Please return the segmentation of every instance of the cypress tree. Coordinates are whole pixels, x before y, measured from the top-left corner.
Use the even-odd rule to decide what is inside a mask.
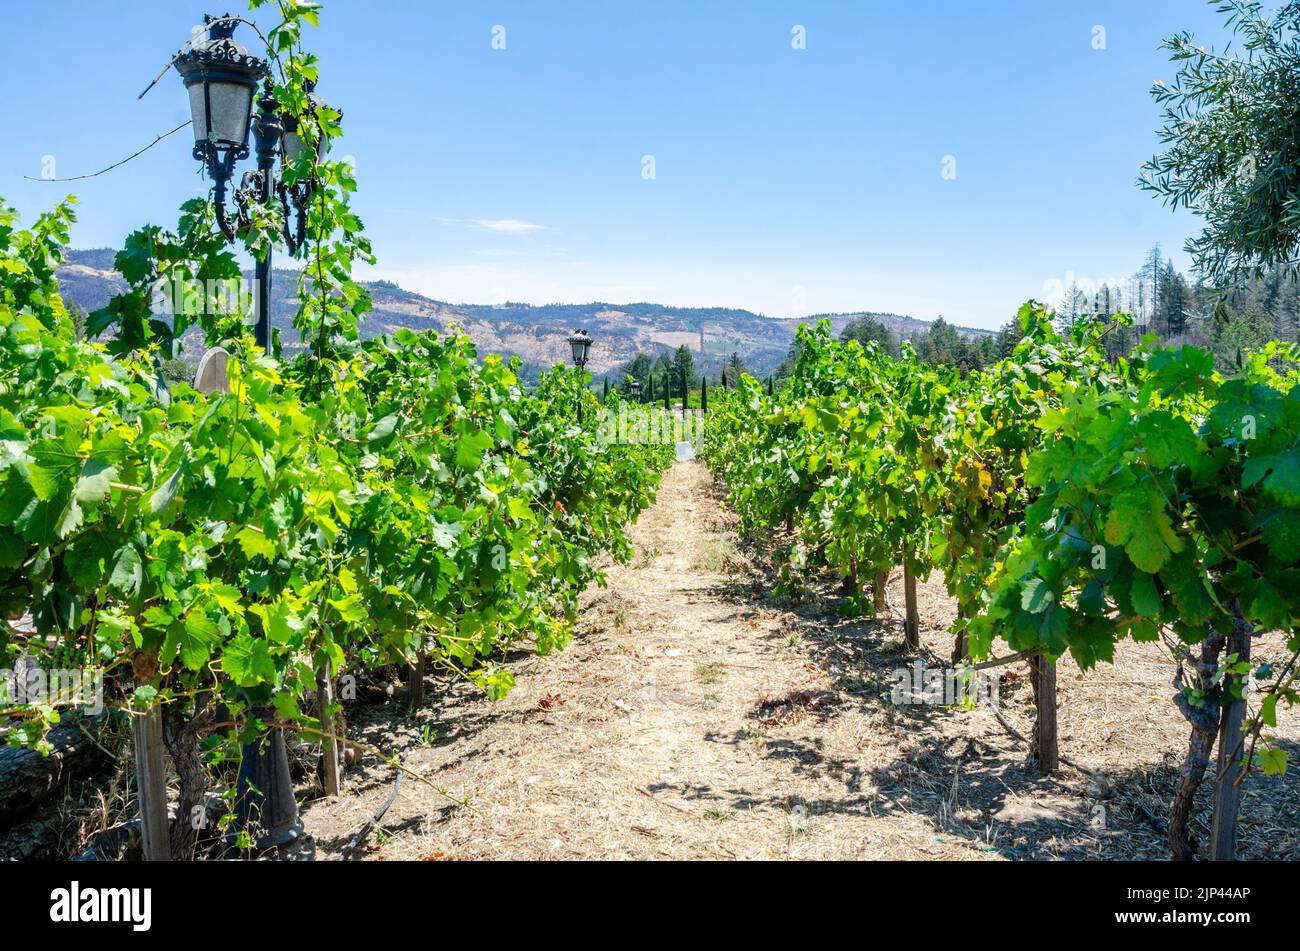
[[[707,413],[707,377],[702,376],[701,381],[701,405],[702,413]]]

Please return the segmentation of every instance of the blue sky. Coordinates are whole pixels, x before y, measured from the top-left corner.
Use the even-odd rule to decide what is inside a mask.
[[[1200,0],[819,2],[502,3],[327,0],[320,28],[308,40],[323,58],[320,93],[344,111],[346,136],[335,153],[355,157],[361,188],[355,200],[380,257],[374,273],[431,296],[455,302],[653,301],[671,305],[732,305],[778,316],[867,309],[997,327],[1028,297],[1042,297],[1052,280],[1125,278],[1156,241],[1185,269],[1182,244],[1198,223],[1134,186],[1141,164],[1157,147],[1158,110],[1147,92],[1152,80],[1174,74],[1158,42],[1182,28],[1213,44],[1224,39],[1218,15]],[[183,130],[114,173],[67,185],[28,181],[51,155],[60,177],[93,171],[123,157],[189,116],[180,81],[171,73],[142,101],[135,98],[206,11],[195,2],[136,0],[104,14],[81,0],[1,0],[0,78],[7,93],[0,114],[0,192],[29,219],[69,190],[81,198],[74,247],[115,246],[140,223],[174,224],[178,204],[204,188]],[[791,48],[794,27],[805,28],[806,49]],[[492,49],[496,26],[504,27],[505,49]],[[1104,28],[1105,49],[1094,49],[1094,27]],[[948,156],[955,160],[955,178],[942,176]],[[654,156],[654,178],[645,178],[645,156]]]

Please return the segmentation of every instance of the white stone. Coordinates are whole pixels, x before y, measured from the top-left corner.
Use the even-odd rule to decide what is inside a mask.
[[[195,377],[194,388],[202,393],[229,392],[229,383],[227,375],[228,352],[219,346],[208,350],[201,359]]]

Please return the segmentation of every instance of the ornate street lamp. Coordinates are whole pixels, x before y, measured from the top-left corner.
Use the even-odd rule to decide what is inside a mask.
[[[229,182],[235,162],[248,157],[248,138],[253,98],[259,83],[269,75],[268,65],[232,38],[238,21],[229,17],[215,18],[207,14],[208,37],[175,59],[175,65],[188,91],[195,139],[194,157],[206,163],[211,177],[219,183]]]
[[[204,16],[209,36],[175,58],[174,64],[188,92],[194,133],[194,158],[202,162],[214,183],[214,200],[218,225],[227,239],[233,241],[241,228],[249,225],[251,203],[268,204],[274,193],[273,172],[283,131],[276,101],[272,97],[268,64],[233,39],[237,18]],[[239,831],[262,830],[255,846],[260,849],[282,846],[298,838],[302,830],[292,786],[283,734],[279,728],[270,730],[263,742],[244,745],[236,792],[236,827]],[[255,279],[257,284],[255,333],[258,345],[269,350],[271,255],[269,247],[256,264]],[[236,195],[236,216],[233,222],[226,208],[227,190],[237,163],[249,156],[249,127],[254,135],[257,169],[245,173]],[[252,116],[252,104],[260,84],[263,88],[256,116]],[[274,713],[270,708],[258,708],[255,714],[267,718]]]
[[[315,184],[303,178],[291,188],[275,177],[275,163],[283,151],[285,162],[294,162],[306,148],[295,118],[282,116],[272,91],[267,64],[233,39],[238,18],[204,16],[210,35],[176,58],[175,65],[188,91],[195,138],[194,157],[203,162],[214,183],[214,200],[218,225],[230,242],[250,223],[253,204],[267,205],[278,196],[284,213],[282,235],[294,255],[305,239],[306,205]],[[255,264],[256,305],[254,334],[260,347],[270,350],[271,249],[267,249]],[[233,219],[225,204],[236,164],[249,156],[249,132],[252,128],[257,169],[245,172],[235,195],[236,208]],[[309,94],[309,110],[325,106],[324,101]],[[290,201],[298,217],[294,228],[289,227]],[[262,87],[255,115],[251,107],[260,83]],[[321,151],[325,138],[317,128],[317,148]]]
[[[581,390],[582,385],[581,376],[587,362],[593,339],[585,330],[577,329],[566,340],[571,345],[573,363],[580,371],[580,386],[578,400],[578,409],[577,418],[580,426],[583,421]]]
[[[639,398],[641,387],[640,381],[632,377],[629,381],[629,389],[631,397],[634,402],[639,402]]]
[[[580,369],[586,365],[593,340],[585,330],[580,329],[573,332],[567,339],[572,349],[572,357],[574,365]]]

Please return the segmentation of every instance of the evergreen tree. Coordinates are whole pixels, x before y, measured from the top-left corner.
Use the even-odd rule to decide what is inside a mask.
[[[747,371],[745,364],[737,352],[733,351],[725,363],[723,369],[723,387],[734,387],[738,386],[741,375]]]
[[[624,364],[620,371],[620,376],[615,387],[624,395],[630,393],[630,381],[634,379],[641,384],[644,391],[648,385],[652,385],[652,376],[653,364],[651,359],[647,354],[637,353],[628,363]]]
[[[840,333],[840,341],[858,340],[864,346],[871,341],[875,341],[886,354],[896,356],[898,352],[898,344],[893,333],[879,320],[869,315],[851,319]]]
[[[87,315],[85,309],[78,304],[73,302],[68,308],[73,321],[75,339],[79,341],[86,341],[87,333]]]
[[[1072,280],[1063,297],[1058,307],[1057,314],[1057,324],[1062,332],[1067,334],[1087,307],[1086,297],[1078,286],[1076,281]]]
[[[1149,250],[1146,261],[1139,273],[1140,285],[1144,288],[1146,298],[1143,313],[1139,315],[1142,320],[1151,324],[1151,329],[1162,333],[1161,318],[1163,314],[1161,290],[1161,280],[1163,269],[1162,249],[1158,243]]]
[[[1168,261],[1163,271],[1160,284],[1161,288],[1160,311],[1163,325],[1160,329],[1165,334],[1171,337],[1180,336],[1185,331],[1190,301],[1190,294],[1185,278],[1175,270],[1172,261]]]
[[[671,393],[672,388],[671,377],[672,370],[673,352],[668,350],[661,350],[655,360],[653,373],[659,378],[659,388]]]
[[[998,332],[996,339],[997,355],[999,360],[1010,356],[1021,337],[1020,328],[1014,320],[1003,325]]]
[[[680,388],[684,408],[688,402],[688,392],[691,382],[695,379],[696,373],[694,355],[690,348],[684,345],[678,348],[674,356],[672,366],[672,383],[674,388]]]

